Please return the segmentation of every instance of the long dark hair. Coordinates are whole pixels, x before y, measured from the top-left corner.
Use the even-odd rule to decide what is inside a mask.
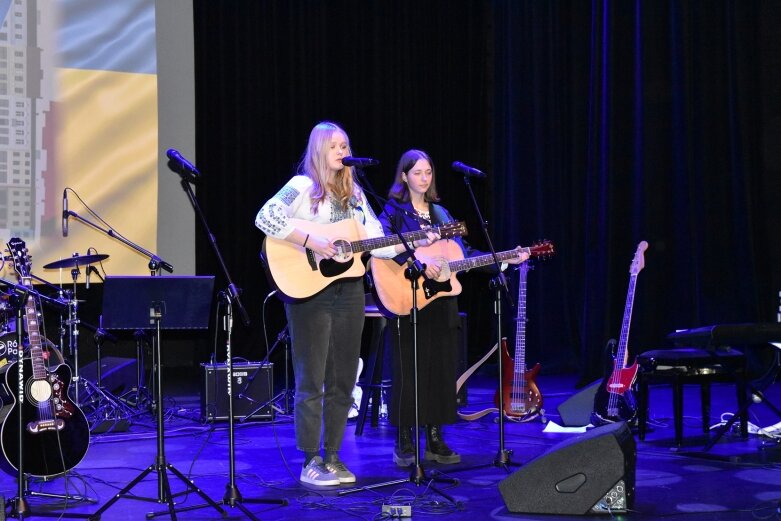
[[[409,172],[414,166],[418,160],[425,160],[429,162],[432,170],[432,179],[428,189],[424,195],[425,202],[438,202],[440,199],[437,192],[436,183],[435,166],[429,155],[424,151],[415,149],[411,149],[403,153],[397,165],[394,182],[389,190],[388,196],[399,201],[406,202],[410,200],[410,193],[407,185],[402,178],[404,174]]]

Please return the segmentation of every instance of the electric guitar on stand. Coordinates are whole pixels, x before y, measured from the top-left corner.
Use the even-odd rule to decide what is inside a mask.
[[[89,443],[89,425],[83,412],[70,400],[68,391],[71,381],[71,370],[66,364],[60,364],[53,368],[47,367],[38,320],[39,315],[34,295],[28,295],[24,300],[24,320],[29,341],[29,354],[8,366],[4,371],[4,383],[12,401],[10,411],[3,407],[2,427],[0,431],[0,442],[6,461],[14,470],[18,470],[20,457],[24,463],[23,471],[27,474],[39,477],[49,477],[61,474],[76,466],[85,456]],[[7,244],[22,285],[31,289],[30,260],[24,241],[14,237]],[[20,373],[24,380],[24,394],[21,402],[18,395]],[[20,435],[22,440],[23,454],[18,453]],[[23,427],[21,434],[18,428],[20,414]]]
[[[541,367],[538,363],[529,371],[526,365],[526,341],[525,337],[526,325],[526,304],[527,274],[533,267],[528,261],[519,265],[519,290],[517,306],[516,327],[515,356],[514,360],[509,355],[506,338],[502,339],[503,374],[501,389],[497,390],[494,400],[498,408],[500,392],[504,393],[503,398],[504,413],[507,418],[514,421],[525,422],[532,420],[539,416],[545,421],[543,406],[543,398],[536,383],[536,379]]]
[[[621,331],[617,349],[608,369],[606,376],[602,383],[597,389],[594,399],[594,405],[591,417],[591,423],[596,426],[622,421],[630,422],[635,419],[637,412],[637,405],[631,389],[638,371],[637,362],[627,367],[628,355],[627,347],[637,276],[644,267],[644,253],[648,246],[647,241],[640,241],[630,267],[629,285]]]

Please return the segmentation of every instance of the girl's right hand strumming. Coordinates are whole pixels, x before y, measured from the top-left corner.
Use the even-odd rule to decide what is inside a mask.
[[[327,237],[321,236],[310,236],[306,244],[306,247],[322,257],[328,259],[332,258],[337,252],[335,247]]]

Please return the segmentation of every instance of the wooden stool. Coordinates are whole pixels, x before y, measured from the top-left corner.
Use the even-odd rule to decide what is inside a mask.
[[[638,436],[641,441],[645,439],[649,402],[649,383],[668,383],[672,385],[673,399],[673,411],[676,447],[681,447],[683,428],[683,384],[699,384],[701,389],[702,415],[702,429],[707,435],[710,427],[711,383],[718,382],[736,383],[738,409],[742,412],[740,418],[740,433],[743,438],[748,437],[746,405],[747,401],[746,358],[742,352],[730,348],[708,350],[696,348],[671,348],[644,352],[636,358],[640,369],[638,375]],[[722,436],[723,431],[716,436]]]

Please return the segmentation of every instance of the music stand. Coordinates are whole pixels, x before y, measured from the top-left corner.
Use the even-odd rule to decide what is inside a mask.
[[[125,277],[106,277],[104,285],[104,326],[108,329],[153,329],[155,333],[153,349],[153,372],[155,376],[153,393],[156,404],[157,422],[157,453],[155,461],[92,515],[97,520],[100,515],[121,498],[167,503],[170,516],[175,520],[174,498],[192,492],[196,493],[224,517],[228,514],[183,474],[165,459],[164,450],[161,330],[208,329],[214,282],[214,276],[129,276]],[[157,472],[158,479],[157,498],[150,498],[129,494],[130,490],[153,471]],[[172,495],[167,472],[168,470],[185,484],[185,490]]]

